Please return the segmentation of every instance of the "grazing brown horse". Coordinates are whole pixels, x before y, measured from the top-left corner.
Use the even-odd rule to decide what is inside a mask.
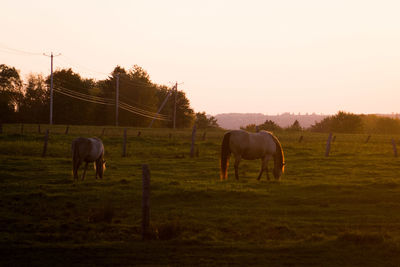
[[[78,179],[78,170],[81,164],[85,161],[84,173],[83,171],[82,180],[84,180],[87,168],[89,162],[95,162],[96,177],[103,178],[103,173],[105,169],[105,161],[103,157],[104,155],[104,148],[103,144],[101,140],[97,138],[84,138],[80,137],[73,140],[72,145],[73,170],[74,179]]]
[[[223,138],[221,149],[221,180],[227,179],[227,170],[228,168],[230,155],[233,153],[235,157],[235,161],[234,166],[236,179],[239,179],[238,170],[239,164],[242,159],[248,160],[261,159],[262,163],[261,170],[257,179],[261,178],[263,172],[266,171],[268,181],[269,180],[268,167],[268,162],[273,156],[274,160],[274,165],[273,174],[275,179],[279,179],[284,171],[284,154],[280,143],[276,137],[271,133],[266,131],[262,131],[255,133],[250,133],[243,130],[234,130],[226,133]]]

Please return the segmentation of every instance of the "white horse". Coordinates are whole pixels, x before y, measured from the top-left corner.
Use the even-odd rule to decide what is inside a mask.
[[[276,137],[271,133],[266,131],[262,131],[255,133],[251,133],[241,130],[234,130],[226,133],[223,138],[221,149],[221,180],[227,179],[227,171],[229,163],[230,154],[233,153],[235,157],[235,161],[234,166],[236,179],[239,179],[238,170],[239,164],[242,159],[248,160],[261,159],[262,163],[261,170],[257,179],[260,179],[264,170],[266,171],[268,181],[269,180],[268,167],[268,162],[273,156],[274,160],[274,167],[273,172],[275,179],[279,179],[284,171],[284,154],[280,143]]]
[[[78,179],[78,170],[81,164],[84,162],[86,163],[84,169],[83,175],[82,176],[82,180],[84,180],[87,168],[89,162],[95,162],[96,177],[103,178],[103,174],[105,169],[105,161],[103,157],[104,155],[104,148],[103,144],[101,140],[97,138],[84,138],[80,137],[73,140],[72,145],[73,170],[74,179]]]

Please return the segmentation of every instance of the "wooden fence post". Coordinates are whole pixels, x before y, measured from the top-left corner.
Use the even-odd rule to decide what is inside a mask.
[[[397,157],[398,157],[397,149],[395,140],[394,139],[394,138],[391,139],[393,150],[394,156]]]
[[[138,131],[137,137],[140,137],[141,135],[141,131]]]
[[[44,139],[44,144],[43,148],[42,157],[45,157],[47,152],[47,147],[49,135],[49,131],[47,128],[46,133]]]
[[[202,139],[202,141],[205,141],[206,139],[206,130],[203,134]]]
[[[38,126],[38,133],[41,134],[41,127],[39,123]]]
[[[366,145],[369,141],[371,137],[371,135],[368,135],[367,139],[366,139],[365,143]]]
[[[303,140],[303,136],[302,134],[299,138],[298,142],[301,143]]]
[[[334,143],[336,139],[336,134],[334,137],[333,135],[332,142],[333,143]]]
[[[196,124],[194,124],[192,132],[192,140],[190,153],[190,157],[193,158],[195,155],[195,148],[194,150],[195,142],[196,128]]]
[[[325,157],[328,157],[330,152],[331,144],[332,137],[332,133],[330,133],[327,140],[326,147]]]
[[[24,124],[21,124],[21,130],[20,128],[21,134],[22,136],[24,133]]]
[[[123,155],[121,156],[126,157],[126,151],[127,135],[127,128],[124,128],[124,132],[123,147]]]
[[[66,128],[65,133],[67,135],[69,131],[69,124]]]
[[[150,171],[148,167],[149,166],[145,164],[143,165],[142,166],[142,240],[146,240],[149,235],[150,213]]]

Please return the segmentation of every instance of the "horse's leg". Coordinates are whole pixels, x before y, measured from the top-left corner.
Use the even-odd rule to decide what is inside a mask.
[[[88,162],[86,162],[85,165],[82,177],[82,180],[84,180],[86,172],[88,166]]]
[[[269,157],[267,156],[263,158],[261,164],[261,169],[258,177],[257,180],[260,180],[263,172],[266,171],[267,179],[269,180],[268,166]]]
[[[259,180],[261,176],[263,171],[264,171],[265,169],[267,178],[268,182],[270,180],[268,168],[268,163],[271,157],[270,155],[267,155],[263,158],[262,163],[262,169],[260,173],[259,178]]]
[[[78,180],[78,170],[81,164],[81,161],[79,160],[74,160],[73,163],[73,170],[74,180]]]
[[[264,170],[264,160],[262,160],[261,163],[261,169],[259,174],[257,180],[261,180],[260,179]]]
[[[238,181],[239,179],[238,169],[241,158],[242,157],[238,155],[237,157],[235,154],[235,164],[234,162],[235,176]]]

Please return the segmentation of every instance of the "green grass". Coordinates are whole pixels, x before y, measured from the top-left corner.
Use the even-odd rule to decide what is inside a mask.
[[[279,133],[287,164],[285,173],[280,181],[267,181],[264,174],[260,182],[256,180],[260,165],[260,161],[242,161],[240,168],[240,181],[235,181],[232,165],[227,181],[219,181],[219,154],[223,131],[208,131],[206,141],[200,141],[203,131],[197,131],[199,158],[189,158],[191,130],[151,129],[128,128],[128,157],[121,157],[123,128],[107,127],[103,140],[106,152],[107,168],[104,180],[94,180],[94,170],[89,169],[85,181],[74,182],[71,171],[70,144],[78,136],[100,136],[104,127],[71,126],[65,136],[65,126],[51,126],[47,157],[41,158],[44,133],[48,126],[43,124],[39,135],[36,125],[24,125],[24,133],[20,133],[20,125],[3,125],[3,132],[0,136],[0,247],[2,251],[1,265],[35,265],[39,266],[62,265],[191,265],[214,266],[226,265],[295,266],[400,266],[400,159],[394,157],[390,141],[392,137],[399,141],[399,136],[373,135],[366,145],[367,135],[353,135],[337,134],[328,158],[324,157],[327,134],[303,133]],[[148,164],[151,172],[151,240],[141,241],[142,163]],[[300,134],[304,136],[303,142],[298,142]]]

